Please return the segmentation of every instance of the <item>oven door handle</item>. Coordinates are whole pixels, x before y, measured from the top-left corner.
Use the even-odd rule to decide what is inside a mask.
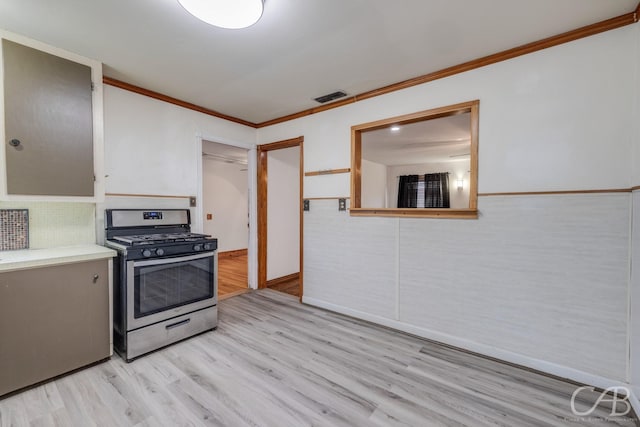
[[[133,261],[133,266],[136,267],[157,265],[164,264],[176,263],[195,260],[209,257],[213,256],[216,252],[206,252],[202,253],[199,253],[195,255],[175,257],[175,258],[168,257],[156,259],[140,261]]]

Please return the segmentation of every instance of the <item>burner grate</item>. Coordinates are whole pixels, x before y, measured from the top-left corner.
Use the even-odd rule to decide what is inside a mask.
[[[165,233],[163,234],[146,234],[140,235],[118,236],[113,237],[114,240],[130,245],[136,246],[139,245],[145,245],[169,243],[176,242],[193,242],[211,237],[207,235],[194,233]]]

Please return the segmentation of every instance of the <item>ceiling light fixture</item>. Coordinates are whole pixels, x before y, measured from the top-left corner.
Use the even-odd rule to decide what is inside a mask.
[[[219,27],[229,29],[239,29],[248,27],[254,24],[261,18],[263,11],[263,0],[178,0],[182,7],[195,17],[209,24]]]
[[[390,128],[391,131],[396,132],[400,130],[400,126],[398,125],[392,125]]]

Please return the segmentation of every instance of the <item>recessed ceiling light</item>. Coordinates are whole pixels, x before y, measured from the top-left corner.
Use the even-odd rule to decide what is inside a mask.
[[[207,23],[221,28],[234,29],[246,28],[254,24],[261,18],[263,11],[263,0],[178,0],[182,7],[195,17]]]
[[[396,132],[400,130],[400,126],[398,125],[394,125],[390,127],[390,130],[394,132]]]

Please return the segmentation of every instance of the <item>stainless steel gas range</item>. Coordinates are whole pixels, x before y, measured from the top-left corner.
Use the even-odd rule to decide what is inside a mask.
[[[217,327],[217,240],[205,235],[190,232],[190,213],[188,209],[160,209],[138,210],[111,209],[105,211],[106,233],[105,245],[116,250],[119,254],[114,262],[113,310],[114,330],[114,348],[127,362],[144,354],[170,344]]]

